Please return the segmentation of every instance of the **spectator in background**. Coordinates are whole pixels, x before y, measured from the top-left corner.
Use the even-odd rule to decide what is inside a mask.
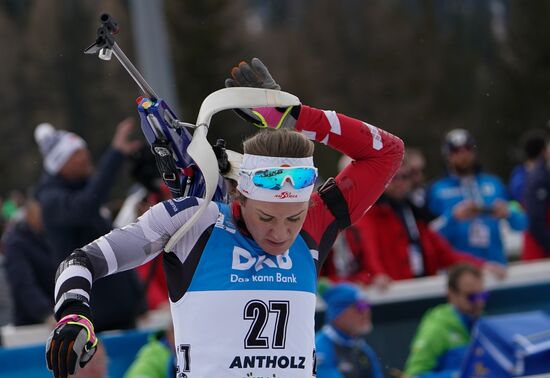
[[[522,260],[531,260],[550,257],[550,147],[544,155],[539,158],[535,166],[529,175],[527,182],[524,201],[529,221],[529,228],[525,234],[524,247],[522,254]]]
[[[380,378],[384,377],[377,355],[365,341],[364,336],[370,332],[372,327],[370,306],[364,295],[357,286],[347,283],[341,283],[329,288],[322,295],[326,305],[326,324],[316,335],[317,378],[336,378],[359,377]]]
[[[433,378],[450,378],[458,375],[462,361],[465,355],[470,339],[472,328],[479,317],[483,313],[488,295],[484,288],[481,272],[475,266],[464,264],[453,266],[449,271],[448,280],[448,303],[439,305],[427,311],[420,323],[411,345],[411,350],[406,362],[404,377]]]
[[[9,197],[5,199],[2,203],[1,213],[3,219],[7,222],[11,221],[16,217],[20,208],[24,205],[25,201],[25,195],[21,191],[17,190],[12,190],[9,195]]]
[[[411,184],[411,188],[409,196],[410,202],[420,209],[424,208],[426,204],[426,196],[425,177],[424,173],[426,162],[424,154],[419,149],[413,148],[407,148],[404,159],[408,162],[409,172]]]
[[[523,204],[526,184],[528,175],[535,167],[540,158],[544,156],[546,148],[547,140],[546,136],[542,130],[529,130],[522,138],[523,153],[525,157],[525,161],[514,168],[509,179],[509,191],[513,199]]]
[[[118,214],[113,223],[114,227],[118,228],[123,227],[133,222],[153,205],[164,200],[171,198],[170,190],[164,185],[157,168],[155,158],[148,145],[144,145],[134,153],[130,155],[130,174],[134,183],[130,188],[127,196]]]
[[[473,138],[468,131],[461,129],[454,129],[447,134],[443,146],[443,154],[448,167],[448,175],[436,181],[430,189],[428,197],[428,208],[438,218],[433,221],[432,226],[444,236],[456,249],[467,252],[481,259],[506,264],[506,258],[500,234],[499,222],[504,219],[508,221],[512,229],[523,230],[527,227],[527,218],[517,203],[509,203],[506,190],[500,179],[481,171],[476,159],[476,146]]]
[[[485,267],[499,277],[504,278],[505,270],[502,265],[488,262],[465,253],[456,252],[444,238],[428,227],[428,223],[422,216],[422,209],[413,204],[411,198],[411,192],[413,188],[413,172],[406,154],[403,163],[379,200],[355,225],[359,233],[365,255],[362,259],[366,264],[364,268],[372,278],[372,283],[383,289],[392,280],[400,280],[418,277],[435,275],[439,271],[459,262],[468,262],[480,267]]]
[[[37,126],[34,134],[43,157],[44,173],[37,187],[36,194],[43,207],[44,214],[49,215],[43,220],[47,236],[58,255],[57,262],[62,261],[77,245],[81,245],[83,240],[94,240],[97,236],[109,231],[112,226],[107,214],[101,212],[101,206],[107,202],[109,194],[119,174],[125,156],[135,151],[139,146],[139,142],[130,140],[129,136],[133,128],[133,124],[129,119],[119,124],[110,148],[106,151],[96,173],[85,140],[72,133],[54,129],[52,125],[44,123]]]
[[[14,324],[17,326],[43,323],[49,320],[51,324],[55,324],[52,311],[54,290],[54,278],[57,267],[53,252],[46,240],[43,228],[41,209],[39,203],[33,199],[28,199],[25,205],[22,219],[15,223],[8,229],[3,237],[5,245],[5,267],[10,289],[12,301],[14,305]]]
[[[160,331],[153,334],[149,338],[148,343],[143,346],[138,352],[135,359],[125,373],[124,378],[170,378],[176,376],[175,346],[173,325],[170,325],[166,331]]]
[[[1,212],[1,210],[4,205],[4,199],[1,195],[0,198],[0,235],[4,234],[3,233],[5,222],[5,220]],[[0,252],[2,252],[1,245],[0,246]]]
[[[129,139],[134,125],[129,119],[119,124],[112,140],[111,147],[106,151],[96,172],[84,140],[75,134],[55,129],[51,124],[39,124],[35,131],[35,137],[43,157],[44,173],[36,190],[36,196],[42,207],[45,233],[55,256],[53,262],[57,265],[75,249],[92,241],[111,230],[111,221],[102,211],[102,205],[108,200],[108,196],[118,176],[125,156],[137,150],[142,143]],[[94,299],[91,304],[93,310],[96,330],[134,328],[136,316],[146,308],[140,283],[134,271],[127,271],[94,284]],[[116,267],[117,261],[109,260],[112,265]],[[56,302],[63,298],[55,298]]]
[[[13,320],[13,304],[11,299],[10,288],[7,278],[5,266],[5,254],[4,250],[2,246],[2,240],[0,239],[0,259],[0,327],[5,325],[12,324]],[[2,343],[1,336],[0,338],[0,346]]]
[[[131,167],[130,172],[135,184],[131,187],[122,207],[114,221],[114,226],[117,228],[123,227],[133,222],[152,206],[157,203],[171,198],[171,194],[168,188],[163,182],[158,171],[154,155],[150,152],[150,148],[147,144],[131,155]],[[148,309],[168,308],[168,297],[167,293],[168,289],[162,263],[162,256],[158,256],[145,264],[136,268],[136,270],[142,283],[146,298]]]
[[[366,260],[366,253],[364,249],[364,243],[363,236],[357,225],[358,222],[349,226],[338,235],[332,249],[332,253],[328,256],[321,270],[321,275],[333,282],[347,281],[362,285],[368,285],[372,283],[372,277],[371,272],[367,269],[368,263]]]
[[[321,276],[327,277],[331,282],[348,281],[363,285],[368,285],[372,281],[370,273],[366,268],[367,264],[364,253],[362,236],[358,228],[354,223],[338,234],[331,251],[322,267]],[[352,159],[343,154],[338,163],[338,171],[341,172],[347,165],[352,163]]]

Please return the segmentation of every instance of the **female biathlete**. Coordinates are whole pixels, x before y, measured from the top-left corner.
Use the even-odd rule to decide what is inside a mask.
[[[58,323],[47,342],[46,360],[55,377],[65,377],[87,363],[94,354],[96,342],[89,305],[91,285],[96,279],[142,265],[162,252],[174,325],[179,377],[312,377],[315,373],[314,326],[317,274],[339,231],[358,219],[378,198],[402,161],[403,143],[399,138],[368,124],[331,111],[324,111],[301,105],[287,110],[261,109],[246,112],[246,117],[263,126],[278,129],[261,131],[243,143],[244,157],[239,171],[238,198],[231,205],[211,202],[202,217],[170,251],[164,251],[165,244],[196,210],[202,199],[193,197],[177,198],[157,204],[131,225],[117,229],[74,252],[59,266],[55,288],[55,313]],[[330,179],[314,193],[313,188],[318,174],[313,162],[314,145],[311,140],[325,144],[355,160],[334,179]],[[254,58],[250,64],[243,62],[233,69],[225,85],[280,89],[260,60]]]

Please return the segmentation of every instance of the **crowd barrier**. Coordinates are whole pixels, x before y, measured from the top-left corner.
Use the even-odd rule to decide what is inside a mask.
[[[1,327],[0,332],[3,342],[3,347],[0,347],[0,378],[52,378],[51,373],[46,369],[45,352],[45,342],[52,328],[42,325],[18,327],[8,326]],[[109,378],[120,378],[128,368],[140,347],[146,343],[150,334],[158,330],[165,329],[171,320],[169,311],[165,310],[150,311],[146,318],[140,320],[138,329],[130,331],[115,331],[105,332],[98,335],[106,350],[108,361]]]
[[[373,306],[374,330],[366,339],[380,356],[383,365],[388,372],[390,368],[402,368],[409,351],[409,345],[421,317],[427,309],[446,300],[446,276],[437,276],[425,278],[396,282],[383,292],[368,288],[367,293]],[[510,265],[506,280],[498,281],[491,277],[487,277],[486,284],[492,293],[487,303],[487,314],[492,315],[540,310],[550,313],[550,260],[529,263],[515,263]],[[44,344],[50,331],[48,327],[40,325],[27,327],[1,327],[0,332],[3,347],[0,347],[0,378],[28,377],[48,377],[44,357]],[[144,342],[151,331],[165,327],[170,316],[168,311],[155,311],[141,323],[138,330],[129,332],[107,333],[102,335],[109,357],[110,377],[120,377],[131,361],[135,353]],[[321,327],[323,316],[323,307],[321,303],[316,317],[317,327]]]
[[[6,348],[0,348],[0,377],[5,378],[52,378],[51,372],[47,370],[45,356],[45,345],[42,343],[30,346]],[[99,335],[100,339],[104,346],[108,357],[107,365],[109,373],[109,378],[121,378],[133,360],[140,347],[145,344],[151,331],[141,330],[117,332],[110,332]]]
[[[486,378],[497,377],[506,378],[532,376],[536,374],[545,374],[550,376],[550,316],[542,311],[534,311],[524,313],[490,316],[483,317],[477,324],[472,336],[472,341],[469,347],[462,367],[461,378]]]
[[[373,331],[367,337],[367,341],[378,353],[384,366],[388,370],[393,368],[402,369],[409,352],[410,343],[416,331],[419,321],[426,310],[438,304],[446,302],[446,276],[435,276],[426,278],[396,282],[384,293],[373,289],[366,290],[373,305]],[[486,284],[491,293],[486,305],[486,315],[507,314],[540,310],[550,314],[550,259],[530,263],[512,263],[509,268],[507,278],[503,281],[498,281],[492,277],[487,277]]]

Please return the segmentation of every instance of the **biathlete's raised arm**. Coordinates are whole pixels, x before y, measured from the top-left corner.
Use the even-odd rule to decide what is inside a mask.
[[[319,250],[319,262],[323,263],[334,242],[338,231],[356,222],[374,203],[382,193],[401,163],[404,149],[402,140],[387,132],[369,124],[332,111],[323,111],[302,105],[296,129],[315,141],[323,143],[353,159],[351,163],[337,175],[334,181],[330,180],[316,193],[312,195],[308,216],[303,227],[303,233],[309,235],[312,248]]]
[[[317,273],[339,230],[358,219],[377,199],[401,163],[404,145],[400,139],[371,125],[333,112],[299,106],[286,109],[240,109],[242,116],[259,126],[279,129],[261,131],[243,143],[244,155],[239,171],[238,197],[231,205],[211,202],[202,217],[172,249],[163,254],[176,342],[179,373],[187,377],[242,377],[252,370],[259,376],[296,377],[313,377],[315,368],[314,323]],[[46,355],[48,365],[56,377],[65,377],[87,363],[95,351],[95,339],[89,306],[91,285],[95,279],[144,264],[162,252],[168,240],[195,212],[202,199],[188,197],[166,201],[153,207],[134,224],[115,230],[76,251],[60,265],[56,278],[55,293],[55,313],[58,323],[47,342]],[[355,160],[333,180],[329,180],[318,192],[312,193],[318,170],[313,163],[313,145],[311,139],[326,144]],[[234,68],[225,85],[280,89],[260,60],[254,58],[250,65],[244,62]]]

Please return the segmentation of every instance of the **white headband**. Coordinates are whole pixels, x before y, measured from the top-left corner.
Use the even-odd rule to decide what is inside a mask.
[[[239,177],[237,189],[246,197],[251,199],[269,202],[308,202],[313,191],[314,184],[302,189],[295,189],[291,183],[285,182],[280,190],[275,190],[258,187],[252,182],[252,177],[241,173]],[[314,167],[313,161],[313,157],[298,158],[274,157],[246,154],[245,152],[240,169],[243,170],[251,170],[261,168],[268,168],[290,166],[290,167],[297,166],[309,166]]]

